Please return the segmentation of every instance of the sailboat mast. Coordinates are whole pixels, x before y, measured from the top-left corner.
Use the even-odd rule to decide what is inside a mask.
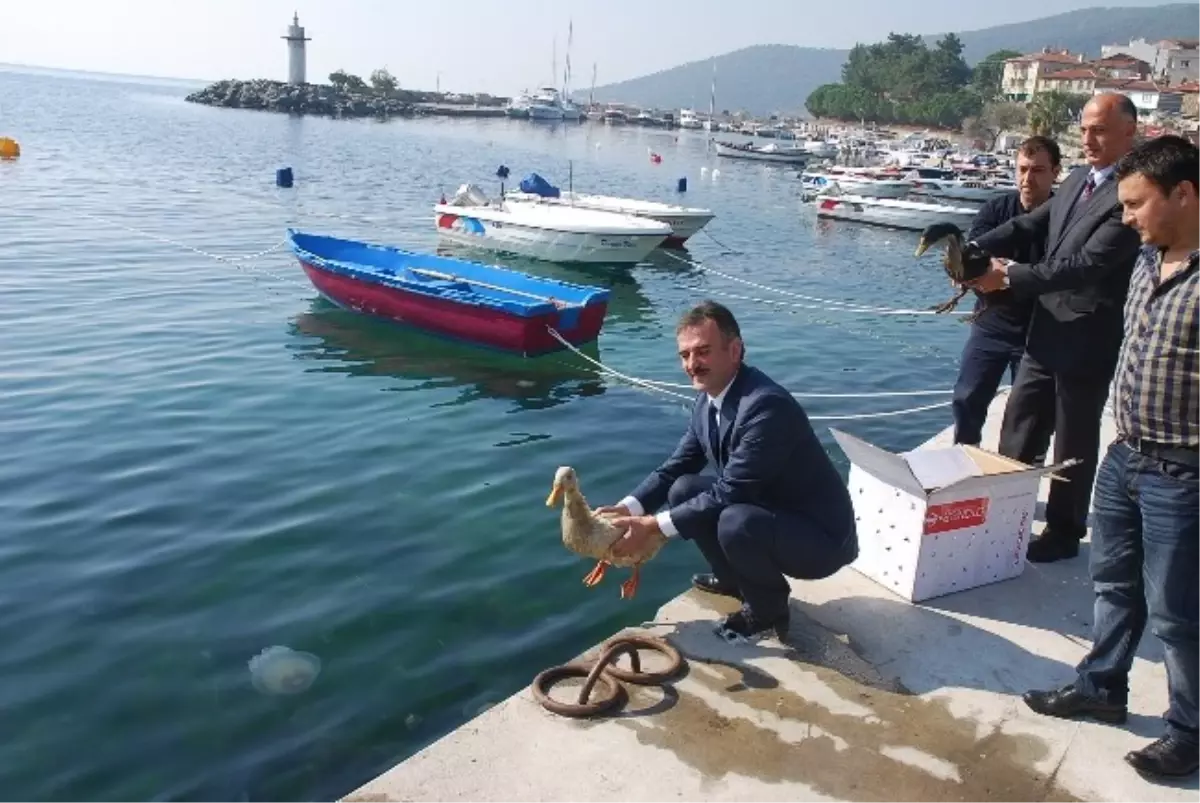
[[[589,107],[594,106],[594,92],[596,81],[597,64],[594,61],[593,67],[593,71],[591,84],[591,88],[589,94]]]

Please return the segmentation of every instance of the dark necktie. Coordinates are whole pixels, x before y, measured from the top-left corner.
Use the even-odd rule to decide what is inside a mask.
[[[1096,186],[1096,177],[1095,173],[1089,173],[1080,197],[1079,204],[1085,204],[1090,200]]]
[[[722,463],[720,451],[720,440],[718,420],[718,411],[716,406],[710,402],[708,413],[708,436],[710,448],[714,461],[719,465]]]

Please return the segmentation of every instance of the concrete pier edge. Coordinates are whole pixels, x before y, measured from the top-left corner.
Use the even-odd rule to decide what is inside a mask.
[[[1088,541],[1077,559],[1046,565],[1029,564],[1019,577],[913,605],[849,568],[821,582],[793,582],[792,625],[785,645],[771,638],[755,644],[729,645],[713,634],[713,623],[736,603],[691,590],[663,605],[651,625],[630,630],[665,635],[689,660],[684,676],[662,687],[629,687],[630,701],[617,715],[592,721],[571,720],[542,710],[525,688],[343,798],[349,802],[416,800],[856,800],[861,799],[1195,801],[1197,778],[1174,784],[1149,783],[1127,766],[1122,756],[1161,735],[1167,685],[1159,645],[1147,631],[1131,676],[1130,719],[1122,726],[1059,720],[1035,715],[1019,699],[1027,688],[1053,688],[1069,681],[1089,645],[1093,595],[1087,575]],[[1001,393],[990,408],[983,446],[994,449],[1007,394]],[[1116,437],[1111,416],[1105,413],[1103,449]],[[949,428],[927,443],[950,443]]]

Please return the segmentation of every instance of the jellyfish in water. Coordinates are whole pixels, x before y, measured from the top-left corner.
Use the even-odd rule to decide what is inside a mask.
[[[285,646],[272,646],[267,648],[248,662],[253,686],[261,693],[275,695],[289,695],[303,692],[311,686],[320,672],[321,662],[317,656],[306,652],[295,651]]]

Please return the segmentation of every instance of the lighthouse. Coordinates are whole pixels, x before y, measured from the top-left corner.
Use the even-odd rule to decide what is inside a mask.
[[[305,36],[305,30],[298,22],[298,12],[295,12],[292,24],[288,29],[287,35],[283,37],[288,43],[289,64],[288,77],[289,83],[295,85],[301,85],[306,83],[306,49],[305,42],[311,40]]]

